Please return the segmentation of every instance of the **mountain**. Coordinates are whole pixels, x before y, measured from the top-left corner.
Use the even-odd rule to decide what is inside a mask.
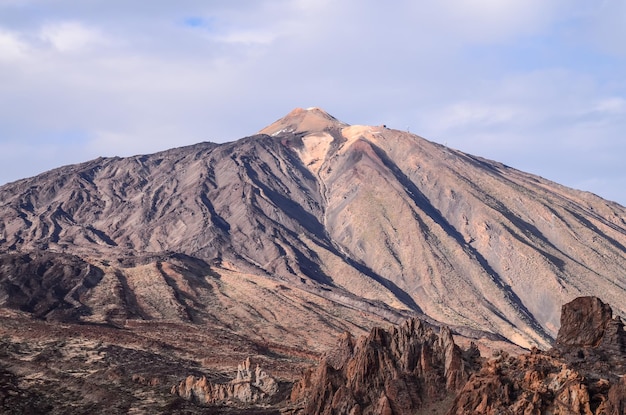
[[[373,327],[417,318],[435,327],[448,326],[459,343],[475,342],[480,350],[549,347],[557,335],[561,305],[579,296],[602,296],[619,316],[626,316],[626,208],[585,192],[577,191],[498,163],[442,146],[409,133],[380,126],[347,125],[318,108],[296,109],[252,136],[228,143],[202,143],[152,154],[123,158],[103,158],[60,168],[0,187],[0,333],[6,353],[0,353],[0,368],[18,393],[33,394],[34,402],[49,402],[50,385],[58,385],[58,413],[66,412],[65,400],[88,410],[93,401],[81,392],[84,383],[97,396],[116,397],[119,413],[142,410],[145,394],[152,396],[152,411],[185,412],[190,404],[168,394],[172,387],[189,376],[219,385],[238,364],[250,357],[280,381],[295,382],[301,371],[334,346],[342,332],[364,335]],[[98,371],[85,363],[93,361],[102,366]],[[82,403],[70,400],[77,393]]]
[[[603,295],[624,316],[626,309],[621,307],[626,281],[626,208],[503,165],[438,145],[406,132],[379,127],[345,125],[319,108],[295,110],[255,135],[227,144],[204,143],[144,156],[99,159],[78,165],[68,166],[0,187],[0,248],[7,253],[41,251],[76,255],[107,273],[99,261],[106,261],[113,270],[124,259],[175,253],[203,261],[215,270],[251,274],[316,292],[340,304],[364,303],[402,313],[425,315],[441,323],[495,333],[525,347],[548,345],[558,329],[559,305],[579,295]],[[186,319],[179,295],[170,311],[157,312]],[[147,308],[134,314],[152,315]],[[98,306],[82,304],[96,313]],[[86,289],[92,294],[100,285]]]

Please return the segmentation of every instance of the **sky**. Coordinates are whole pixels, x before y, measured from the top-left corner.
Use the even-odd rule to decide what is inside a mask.
[[[134,0],[0,0],[0,185],[57,167],[99,157],[143,154],[204,141],[225,142],[251,135],[298,107],[318,106],[348,124],[380,125],[405,130],[450,147],[490,159],[626,205],[626,85],[626,1],[618,0],[321,0]]]

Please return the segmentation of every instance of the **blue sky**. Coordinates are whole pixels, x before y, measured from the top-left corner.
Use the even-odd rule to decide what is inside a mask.
[[[117,0],[0,0],[0,184],[40,173],[51,168],[104,156],[141,154],[203,141],[228,142],[254,133],[296,107],[319,106],[349,124],[386,124],[473,154],[483,156],[626,205],[626,64],[626,2],[619,0],[396,0],[389,2],[369,0],[294,0],[168,1],[132,2]]]

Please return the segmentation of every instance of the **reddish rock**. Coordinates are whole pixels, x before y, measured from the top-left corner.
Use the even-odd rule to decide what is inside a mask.
[[[292,401],[303,403],[305,414],[359,413],[366,414],[409,414],[429,403],[445,398],[448,394],[456,392],[468,379],[474,359],[467,359],[459,347],[454,343],[450,330],[443,327],[438,334],[429,326],[417,319],[411,319],[401,326],[388,329],[376,328],[353,344],[350,337],[344,337],[340,342],[339,355],[345,357],[342,363],[336,354],[323,358],[317,368],[308,371],[300,382],[295,385],[292,394]],[[466,355],[476,357],[474,352]]]
[[[615,377],[615,373],[622,374],[626,373],[626,334],[623,323],[619,317],[613,318],[611,306],[594,297],[580,297],[563,306],[561,319],[562,325],[557,338],[555,350],[577,369],[600,374],[606,377]]]
[[[591,297],[581,297],[563,306],[561,319],[562,325],[557,338],[556,347],[546,353],[535,349],[530,353],[516,358],[501,356],[485,364],[479,372],[474,374],[461,390],[448,414],[452,415],[477,414],[496,414],[505,413],[513,415],[544,414],[626,415],[626,378],[621,378],[626,366],[625,339],[623,324],[619,318],[613,318],[611,308],[598,299]]]
[[[611,415],[621,415],[626,414],[626,378],[621,378],[620,381],[611,386],[608,393],[607,400],[602,404],[604,405],[601,409],[604,411],[600,413]]]
[[[609,323],[612,319],[612,309],[608,304],[604,304],[601,300],[595,297],[580,297],[567,304],[563,305],[561,315],[561,326],[557,336],[556,343],[557,347],[569,347],[573,346],[586,347],[594,347],[598,346],[606,331]]]

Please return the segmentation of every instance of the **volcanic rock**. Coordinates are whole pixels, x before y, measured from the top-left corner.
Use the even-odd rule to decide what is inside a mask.
[[[179,395],[183,398],[202,405],[215,405],[219,404],[228,405],[269,403],[279,392],[279,382],[269,375],[258,366],[252,371],[250,367],[250,361],[248,357],[243,363],[239,364],[236,378],[225,384],[213,383],[207,381],[206,377],[196,378],[191,375],[177,385],[172,387],[171,393]]]
[[[535,348],[531,353],[517,357],[502,355],[486,363],[479,372],[473,375],[460,392],[449,414],[459,415],[464,414],[547,414],[624,415],[626,410],[626,384],[624,380],[626,359],[623,324],[619,318],[613,318],[611,308],[596,297],[578,298],[562,307],[562,325],[555,348],[545,353]]]
[[[561,348],[580,347],[597,347],[607,332],[607,327],[612,320],[613,314],[611,307],[595,297],[580,297],[567,304],[563,305],[561,315],[561,324],[556,341],[556,345]]]
[[[37,251],[19,254],[15,253],[0,254],[0,300],[6,306],[28,312],[39,318],[58,321],[69,320],[76,320],[79,316],[89,314],[89,308],[83,301],[84,296],[102,280],[104,274],[101,269],[97,268],[75,255]]]
[[[452,395],[464,385],[477,362],[478,354],[475,348],[464,352],[454,343],[450,330],[444,327],[437,333],[429,325],[418,319],[410,319],[401,326],[388,329],[375,328],[367,335],[354,342],[350,336],[344,336],[339,343],[338,351],[323,358],[317,367],[308,371],[292,391],[292,401],[303,403],[303,414],[332,414],[336,413],[365,414],[407,414]]]
[[[607,377],[613,377],[614,373],[626,374],[626,334],[621,318],[613,315],[612,308],[596,297],[580,297],[562,307],[561,328],[556,341],[555,350],[571,364],[578,369],[597,374],[602,374]]]
[[[426,389],[405,399],[400,396],[406,388],[380,374],[387,387],[384,395],[361,396],[341,384],[348,364],[360,345],[353,339],[373,329],[417,317],[437,327],[447,326],[468,345],[472,339],[484,350],[495,347],[549,347],[559,328],[560,305],[580,296],[603,295],[617,316],[625,316],[626,256],[626,208],[498,163],[442,146],[397,129],[345,124],[318,108],[296,109],[255,135],[228,143],[201,143],[148,155],[94,159],[0,186],[0,336],[15,352],[0,354],[12,385],[29,385],[37,397],[54,403],[52,413],[65,413],[78,402],[89,413],[89,398],[79,399],[83,382],[108,397],[122,396],[115,413],[150,412],[185,413],[192,403],[167,392],[187,374],[214,384],[228,383],[218,375],[250,355],[279,378],[293,381],[305,367],[332,348],[341,332],[349,331],[339,352],[328,356],[328,379],[336,379],[337,404],[386,412],[435,393]],[[598,318],[589,326],[598,329],[587,338],[564,332],[559,351],[586,375],[621,366],[615,356],[623,350],[620,321]],[[141,354],[144,369],[130,373],[113,357],[96,364],[74,350],[82,347],[96,355],[112,348],[127,358]],[[455,388],[461,384],[443,372],[434,384]],[[405,384],[404,369],[396,373]],[[66,379],[71,387],[59,392]],[[112,411],[108,402],[98,407]]]
[[[373,328],[369,335],[356,340],[345,333],[339,340],[337,349],[324,357],[316,368],[309,370],[293,388],[291,398],[301,414],[381,414],[445,413],[449,415],[500,414],[520,415],[537,414],[624,415],[626,409],[625,352],[623,348],[624,330],[620,318],[613,318],[611,308],[597,298],[582,297],[563,306],[562,326],[556,347],[548,351],[534,349],[529,353],[513,356],[501,351],[489,360],[482,359],[475,346],[463,352],[454,342],[449,330],[443,326],[437,334],[430,326],[419,320],[409,320],[401,326],[389,329]],[[584,358],[578,354],[582,349]]]

